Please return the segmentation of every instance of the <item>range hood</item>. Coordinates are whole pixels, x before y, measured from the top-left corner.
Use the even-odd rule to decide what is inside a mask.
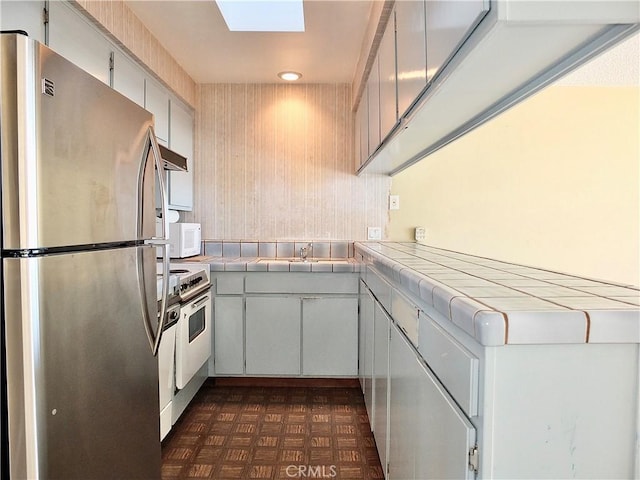
[[[164,169],[166,170],[187,172],[187,159],[183,156],[165,147],[161,144],[158,144],[163,163]]]

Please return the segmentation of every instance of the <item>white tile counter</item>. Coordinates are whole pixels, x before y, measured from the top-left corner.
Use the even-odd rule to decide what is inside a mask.
[[[353,258],[337,258],[315,259],[305,262],[283,258],[241,257],[221,257],[199,256],[180,260],[188,262],[209,263],[212,272],[283,272],[356,273],[360,272],[360,264]]]
[[[356,259],[372,267],[414,297],[432,307],[483,345],[585,343],[640,343],[640,290],[637,286],[621,285],[465,254],[414,243],[355,243]]]
[[[230,241],[204,241],[204,255],[183,259],[179,261],[205,263],[210,264],[212,272],[310,272],[333,273],[359,273],[360,265],[354,258],[353,242],[343,241],[275,241],[265,242],[232,240]],[[298,252],[310,244],[312,245],[307,262],[299,261]]]

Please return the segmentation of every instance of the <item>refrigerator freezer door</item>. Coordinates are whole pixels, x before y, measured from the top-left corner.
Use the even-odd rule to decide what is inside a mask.
[[[1,35],[0,40],[1,54],[0,111],[3,123],[1,148],[2,158],[3,246],[4,250],[17,250],[84,245],[145,239],[155,236],[155,181],[153,161],[149,157],[148,128],[154,124],[151,114],[49,49],[21,35]],[[141,195],[144,208],[137,208]],[[141,235],[138,228],[139,220],[143,226]]]
[[[66,479],[101,479],[112,478],[141,479],[160,478],[161,455],[159,435],[158,370],[157,359],[152,355],[142,318],[137,262],[139,249],[143,250],[146,285],[153,287],[146,300],[148,308],[156,311],[155,287],[155,249],[150,246],[18,259],[4,257],[4,301],[7,338],[7,373],[11,478]]]

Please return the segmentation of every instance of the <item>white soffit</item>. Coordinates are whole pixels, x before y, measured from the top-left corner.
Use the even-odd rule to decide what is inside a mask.
[[[215,0],[230,31],[257,32],[304,32],[305,28],[304,21],[303,4],[302,0]]]

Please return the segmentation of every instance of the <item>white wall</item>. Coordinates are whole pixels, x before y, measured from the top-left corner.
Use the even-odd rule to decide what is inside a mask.
[[[621,76],[593,75],[602,69],[590,66],[591,72],[576,72],[561,84],[552,86],[410,168],[393,177],[392,193],[401,195],[401,211],[391,211],[389,238],[393,240],[412,240],[413,227],[419,225],[427,227],[427,244],[489,257],[627,284],[640,285],[640,81],[637,67],[638,55],[629,57],[628,51],[637,51],[638,35],[624,46],[626,52],[612,51],[624,80],[612,82]],[[604,56],[595,61],[610,66],[611,56]]]

